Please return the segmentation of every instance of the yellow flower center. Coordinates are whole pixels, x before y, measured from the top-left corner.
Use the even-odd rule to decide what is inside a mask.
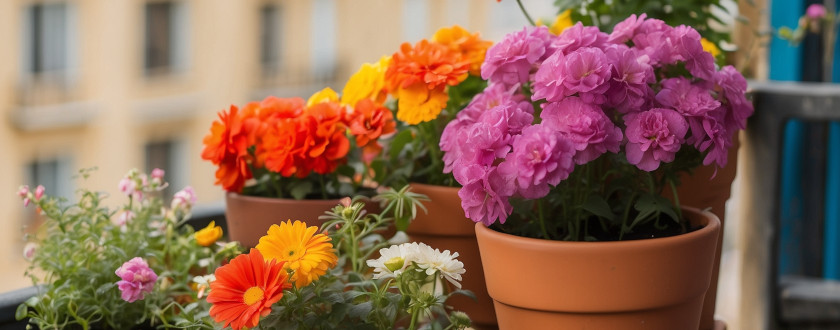
[[[264,292],[261,288],[257,287],[250,287],[243,295],[243,302],[249,306],[261,301],[264,297]]]
[[[304,255],[305,251],[302,246],[296,245],[292,246],[288,246],[284,248],[282,253],[279,257],[282,259],[289,261],[295,261],[301,259]]]
[[[405,260],[401,257],[394,257],[384,262],[384,265],[392,272],[396,271],[403,268]]]

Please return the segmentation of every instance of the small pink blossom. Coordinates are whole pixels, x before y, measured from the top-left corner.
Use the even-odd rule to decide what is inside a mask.
[[[20,186],[17,193],[20,197],[25,198],[30,193],[29,186],[27,185],[24,185]]]
[[[118,187],[121,192],[128,196],[134,195],[137,191],[137,185],[136,181],[129,177],[124,177],[124,178],[120,180]]]
[[[196,202],[197,201],[197,197],[194,190],[191,186],[188,186],[177,192],[173,197],[171,204],[171,208],[174,210],[182,210],[189,211]]]
[[[807,7],[806,12],[806,16],[812,19],[821,19],[825,17],[827,13],[825,6],[821,4],[812,4]]]
[[[465,215],[475,222],[480,222],[488,226],[497,221],[504,223],[513,210],[509,200],[513,193],[513,183],[506,177],[500,175],[495,167],[478,166],[474,164],[461,167],[456,170],[461,172],[461,177],[470,178],[458,192]]]
[[[34,196],[34,198],[37,202],[38,201],[42,198],[45,192],[45,187],[42,185],[38,185],[36,188]]]
[[[622,22],[617,23],[613,29],[613,32],[609,36],[608,41],[612,43],[624,43],[632,39],[645,21],[646,17],[645,13],[639,15],[633,14]]]
[[[150,268],[145,260],[139,257],[135,257],[125,263],[115,271],[115,274],[121,278],[117,285],[121,292],[121,298],[130,303],[135,301],[144,299],[145,295],[152,292],[158,275]]]
[[[550,42],[551,36],[546,26],[528,27],[520,31],[508,34],[498,43],[489,48],[486,53],[485,60],[481,67],[481,78],[510,86],[527,82],[532,70],[536,64],[544,59],[547,52],[547,46]]]
[[[112,219],[112,223],[117,226],[119,227],[123,227],[130,222],[135,218],[135,213],[130,210],[124,210],[123,212],[119,213],[120,214],[116,217]]]
[[[39,246],[37,243],[33,242],[28,242],[24,247],[23,251],[23,255],[24,259],[28,261],[32,261],[34,258],[36,254],[37,250]]]
[[[564,30],[558,37],[553,40],[551,45],[557,49],[550,53],[561,52],[565,54],[569,54],[581,48],[587,47],[602,48],[607,44],[609,37],[606,33],[602,32],[596,26],[584,26],[580,21],[574,25]]]

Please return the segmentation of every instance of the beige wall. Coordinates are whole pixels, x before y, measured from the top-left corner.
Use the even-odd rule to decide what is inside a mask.
[[[328,82],[307,76],[311,58],[311,22],[312,1],[275,0],[282,6],[283,74],[269,79],[263,78],[259,61],[259,8],[269,0],[180,0],[188,9],[188,69],[176,74],[148,77],[143,72],[143,10],[146,0],[0,0],[0,39],[6,49],[0,53],[0,147],[2,151],[0,186],[0,266],[0,292],[31,284],[23,276],[21,227],[33,210],[24,210],[15,191],[25,180],[26,166],[34,161],[66,156],[72,159],[73,170],[95,166],[100,169],[83,185],[89,189],[110,192],[109,205],[124,201],[116,189],[118,180],[131,168],[144,169],[144,145],[150,141],[179,140],[185,146],[182,166],[190,174],[181,181],[196,187],[201,205],[221,203],[222,190],[214,185],[214,167],[200,159],[201,142],[217,112],[233,104],[240,104],[269,95],[307,97],[313,91],[327,85],[339,90],[346,79],[364,62],[375,62],[380,56],[393,53],[404,40],[402,21],[405,1],[385,0],[334,0],[337,64],[335,78]],[[66,2],[76,11],[77,80],[63,89],[41,85],[21,86],[23,48],[22,31],[26,8],[33,3],[50,3]],[[498,4],[487,0],[428,0],[427,36],[453,19],[453,10],[467,8],[467,27],[472,30],[509,31],[525,23],[511,2]],[[493,18],[499,15],[513,16],[505,25],[494,24]]]

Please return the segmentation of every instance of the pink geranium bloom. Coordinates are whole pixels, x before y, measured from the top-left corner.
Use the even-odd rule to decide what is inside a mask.
[[[577,152],[574,159],[576,164],[585,164],[595,159],[608,151],[615,153],[619,152],[621,142],[623,138],[620,128],[616,127],[598,106],[583,102],[579,97],[569,97],[560,102],[545,104],[541,117],[545,126],[563,134],[573,146]]]
[[[503,40],[489,48],[486,53],[485,60],[481,67],[481,78],[510,86],[528,82],[531,71],[535,64],[544,59],[551,36],[546,26],[528,27],[520,31],[506,35]]]
[[[686,121],[678,112],[669,109],[655,108],[651,110],[628,116],[626,133],[627,138],[626,151],[628,162],[645,171],[652,171],[658,168],[661,162],[670,162],[674,160],[676,153],[681,147],[684,142],[684,138],[688,130],[688,125]]]
[[[144,299],[145,295],[153,291],[155,283],[158,278],[154,271],[150,268],[145,260],[139,257],[136,257],[124,263],[114,273],[122,279],[116,283],[121,292],[121,298],[128,302],[132,302]]]
[[[488,226],[497,221],[504,223],[509,215],[512,213],[512,207],[509,201],[510,196],[513,194],[512,184],[509,179],[499,174],[496,167],[487,167],[476,165],[470,165],[458,169],[462,178],[470,178],[465,182],[461,182],[463,186],[459,191],[458,194],[462,202],[462,207],[465,212],[465,216],[476,222],[480,222]]]
[[[521,135],[517,136],[513,144],[513,151],[498,168],[501,175],[509,178],[516,183],[517,193],[522,197],[532,199],[541,198],[547,195],[551,186],[555,186],[568,177],[574,167],[573,159],[575,151],[572,143],[558,132],[544,125],[534,125],[525,129]]]

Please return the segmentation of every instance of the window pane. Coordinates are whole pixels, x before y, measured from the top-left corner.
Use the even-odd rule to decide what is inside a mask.
[[[172,16],[172,8],[173,6],[171,2],[155,2],[153,3],[147,3],[145,7],[145,61],[144,65],[146,70],[168,68],[172,63]]]
[[[35,73],[54,72],[66,69],[67,63],[67,8],[65,3],[53,3],[51,4],[35,4],[29,7],[28,28],[30,32],[29,39],[30,63],[29,68],[30,72]]]

